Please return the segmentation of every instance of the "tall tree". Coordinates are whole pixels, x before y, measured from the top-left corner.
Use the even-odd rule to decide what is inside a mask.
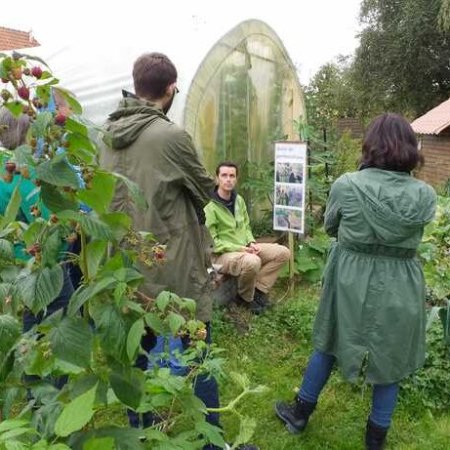
[[[422,114],[442,101],[448,98],[450,91],[450,33],[446,27],[448,0],[363,0],[361,10],[361,22],[365,25],[360,37],[360,45],[356,52],[352,75],[362,114],[367,117],[386,110],[401,112],[412,118]]]

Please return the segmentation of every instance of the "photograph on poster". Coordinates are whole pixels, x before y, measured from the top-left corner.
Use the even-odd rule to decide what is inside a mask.
[[[281,206],[302,207],[303,193],[303,186],[301,185],[277,184],[275,192],[275,204]]]
[[[279,229],[289,229],[295,231],[302,231],[302,211],[298,210],[293,210],[285,208],[275,208],[275,221],[274,228]]]
[[[276,182],[294,183],[301,184],[303,181],[303,163],[283,162],[277,162],[276,169]]]

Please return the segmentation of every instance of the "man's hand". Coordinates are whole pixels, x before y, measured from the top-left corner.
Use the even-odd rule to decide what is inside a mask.
[[[251,243],[247,245],[249,246],[245,247],[244,247],[246,252],[251,253],[256,255],[259,254],[260,250],[260,249],[259,245],[254,242]]]

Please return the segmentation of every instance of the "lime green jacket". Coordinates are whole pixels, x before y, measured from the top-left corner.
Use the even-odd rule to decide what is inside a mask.
[[[214,242],[214,248],[213,253],[218,254],[239,251],[241,247],[245,246],[255,241],[250,227],[250,223],[244,199],[238,194],[236,198],[234,215],[223,205],[216,200],[211,200],[204,209],[206,217],[206,225],[209,230]]]

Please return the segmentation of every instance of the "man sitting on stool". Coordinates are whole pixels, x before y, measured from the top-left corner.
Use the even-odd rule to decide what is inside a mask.
[[[238,167],[234,162],[225,161],[219,164],[216,170],[216,187],[211,200],[205,208],[206,224],[214,241],[214,263],[221,266],[220,272],[238,277],[238,294],[235,300],[236,303],[247,308],[255,314],[260,314],[269,304],[267,293],[275,282],[279,271],[285,262],[289,261],[290,253],[289,249],[279,244],[261,243],[256,243],[251,230],[246,206],[244,200],[234,189],[237,181]]]

